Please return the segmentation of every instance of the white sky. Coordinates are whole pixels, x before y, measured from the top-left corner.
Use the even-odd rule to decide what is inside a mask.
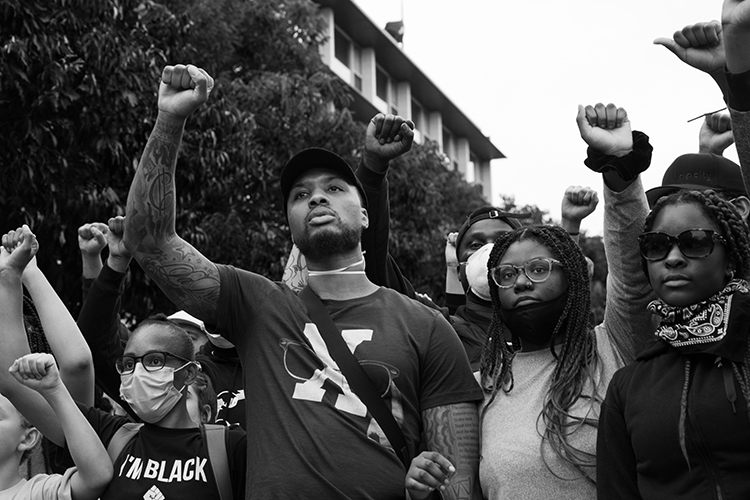
[[[721,0],[471,0],[353,0],[379,26],[401,19],[402,3],[405,28],[404,49],[409,57],[492,141],[508,158],[492,161],[494,201],[499,203],[499,193],[514,195],[518,205],[535,204],[559,221],[561,196],[568,185],[588,185],[600,192],[600,205],[581,227],[590,234],[601,234],[603,207],[600,176],[583,166],[586,146],[579,136],[575,120],[578,104],[614,103],[627,109],[633,128],[649,134],[654,150],[651,168],[642,176],[645,189],[659,185],[665,170],[677,156],[698,150],[698,134],[702,120],[687,123],[687,119],[724,107],[721,92],[710,77],[683,64],[665,48],[652,43],[656,37],[669,36],[689,24],[721,18]],[[736,150],[732,145],[724,155],[737,162]]]

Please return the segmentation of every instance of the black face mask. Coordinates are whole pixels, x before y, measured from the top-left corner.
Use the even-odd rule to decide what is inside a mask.
[[[538,346],[546,345],[551,341],[554,330],[566,306],[568,295],[567,290],[557,298],[543,302],[537,302],[511,309],[502,309],[502,320],[515,337],[519,338],[523,344]]]

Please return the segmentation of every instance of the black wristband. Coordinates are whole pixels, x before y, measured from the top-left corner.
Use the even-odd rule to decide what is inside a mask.
[[[604,154],[588,146],[587,153],[588,156],[584,162],[587,167],[596,172],[603,173],[614,169],[624,181],[632,181],[642,172],[646,170],[650,165],[653,147],[649,144],[649,138],[645,133],[638,131],[632,131],[633,141],[633,151],[624,156],[620,157]]]

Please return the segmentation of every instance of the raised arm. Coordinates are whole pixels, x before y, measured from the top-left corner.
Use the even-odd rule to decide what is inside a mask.
[[[71,478],[71,490],[73,498],[77,500],[96,500],[105,489],[113,476],[113,465],[99,437],[90,425],[74,401],[66,387],[62,382],[53,356],[47,353],[36,353],[26,355],[14,362],[9,371],[19,383],[42,395],[54,412],[64,433],[67,445],[77,469]]]
[[[725,55],[724,50],[724,42],[721,23],[716,21],[698,23],[687,26],[673,34],[673,38],[661,37],[654,40],[654,44],[661,45],[668,49],[686,64],[710,75],[721,89],[723,95],[726,95],[727,83],[724,74]]]
[[[36,263],[36,258],[32,256],[23,273],[23,281],[33,301],[40,318],[46,338],[58,362],[62,379],[69,388],[73,397],[82,404],[92,406],[94,402],[94,368],[90,350],[71,314]],[[21,239],[25,233],[21,231],[16,231],[15,237],[11,238],[10,245],[15,246]]]
[[[368,200],[368,213],[370,225],[364,232],[362,238],[362,247],[365,252],[367,276],[375,284],[392,288],[415,299],[413,287],[403,275],[388,251],[390,218],[387,175],[391,160],[409,151],[413,141],[413,123],[398,116],[379,113],[372,118],[366,129],[365,146],[361,162],[355,173],[364,187]]]
[[[732,118],[732,124],[737,151],[741,166],[745,190],[750,186],[750,49],[750,2],[739,0],[724,0],[722,12],[722,24],[725,44],[727,77],[729,89],[726,98]]]
[[[731,116],[727,113],[716,112],[705,116],[699,134],[699,153],[710,153],[722,156],[726,148],[733,144],[734,140],[731,124]]]
[[[82,276],[84,280],[93,280],[98,276],[103,267],[101,253],[107,245],[106,235],[107,229],[106,224],[100,223],[87,223],[79,227],[78,232],[78,241],[82,262]]]
[[[159,88],[157,120],[143,153],[128,195],[124,241],[131,253],[146,272],[173,302],[176,306],[209,323],[215,323],[220,286],[218,268],[175,233],[176,195],[175,170],[179,147],[187,117],[205,101],[213,87],[213,79],[204,71],[192,65],[177,65],[164,67]]]
[[[597,206],[599,201],[597,192],[589,187],[577,186],[569,186],[565,191],[561,205],[561,225],[577,243],[579,239],[581,221],[593,213]]]
[[[109,254],[105,265],[92,284],[79,314],[77,323],[93,355],[96,383],[106,394],[119,404],[132,416],[137,419],[135,414],[119,396],[120,377],[115,368],[115,361],[122,355],[123,349],[121,335],[130,336],[120,317],[120,307],[124,284],[132,257],[122,242],[125,218],[119,216],[109,219],[108,225],[104,225],[106,242],[109,247]]]
[[[604,326],[611,341],[616,347],[625,362],[630,362],[646,343],[654,329],[652,315],[645,310],[648,302],[654,298],[649,283],[640,267],[641,260],[637,238],[642,230],[648,207],[639,174],[648,168],[651,158],[651,147],[645,134],[631,131],[630,122],[624,109],[611,105],[598,104],[594,106],[579,107],[577,122],[581,136],[588,146],[587,166],[603,173],[605,210],[604,217],[604,242],[608,268],[607,287]]]
[[[26,225],[21,230],[13,231],[3,235],[0,250],[0,340],[2,344],[0,351],[0,392],[11,401],[16,408],[49,440],[60,446],[64,444],[64,435],[54,413],[44,398],[35,391],[18,383],[9,371],[15,360],[29,353],[29,347],[23,323],[22,274],[24,269],[38,249],[36,238]]]
[[[723,4],[722,13],[722,25],[725,41],[726,63],[728,72],[735,74],[740,74],[750,70],[750,53],[747,52],[750,45],[750,3],[746,0],[725,0]]]
[[[482,495],[478,479],[479,455],[479,420],[477,406],[473,403],[462,403],[435,407],[422,412],[426,450],[413,459],[405,480],[405,484],[411,498],[417,500],[425,498],[433,491],[439,489],[444,499],[481,499]]]

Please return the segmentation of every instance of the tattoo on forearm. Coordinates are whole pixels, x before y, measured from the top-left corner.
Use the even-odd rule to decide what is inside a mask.
[[[196,313],[203,313],[203,317],[210,318],[215,314],[220,288],[218,272],[214,264],[200,254],[196,249],[175,235],[174,228],[176,209],[176,196],[174,174],[184,123],[159,117],[147,143],[129,193],[126,223],[128,227],[129,246],[134,250],[136,259],[146,272],[175,303],[180,308],[189,308]]]
[[[465,471],[466,474],[457,474],[451,481],[446,497],[462,499],[480,498],[478,489],[477,474],[479,451],[479,424],[477,408],[474,403],[462,403],[462,404],[443,406],[430,409],[423,412],[424,436],[429,450],[439,452],[452,462],[458,471]]]
[[[219,277],[214,265],[185,243],[183,248],[191,250],[185,253],[175,252],[170,256],[160,251],[142,257],[139,262],[146,272],[179,308],[197,308],[196,313],[202,310],[204,317],[211,317],[218,301],[220,289]]]

